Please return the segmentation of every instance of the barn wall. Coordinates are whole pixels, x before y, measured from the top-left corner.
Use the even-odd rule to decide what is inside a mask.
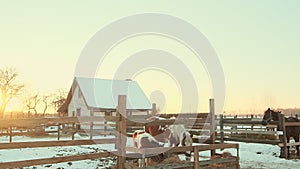
[[[72,116],[73,114],[73,110],[75,113],[75,117],[76,115],[77,111],[75,110],[80,109],[80,112],[81,116],[90,116],[90,112],[87,107],[84,100],[83,96],[79,97],[79,89],[77,85],[74,92],[74,93],[69,105],[68,106],[68,116]]]

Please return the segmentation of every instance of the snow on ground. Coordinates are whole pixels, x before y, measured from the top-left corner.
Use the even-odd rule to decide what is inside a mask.
[[[278,158],[280,150],[278,146],[269,145],[263,144],[245,143],[237,142],[226,142],[229,143],[238,143],[240,146],[240,162],[241,168],[250,169],[294,169],[299,168],[300,164],[300,160],[287,160]],[[28,148],[24,149],[20,149],[0,150],[0,162],[4,162],[21,160],[32,159],[45,158],[58,157],[85,153],[100,152],[104,150],[114,150],[114,144],[110,144],[108,145],[92,145],[76,146],[58,147],[36,148],[32,149]],[[92,168],[98,169],[105,168],[109,166],[114,165],[115,161],[113,159],[109,159],[103,158],[104,159],[90,160],[86,160],[74,162],[44,165],[27,167],[23,168],[30,169],[56,169],[60,168],[69,169],[77,169],[81,168],[94,169]],[[18,142],[31,141],[49,141],[56,139],[52,137],[46,138],[31,138],[23,136],[16,136],[13,140]],[[202,159],[209,156],[209,152],[208,151],[204,152],[200,152],[200,156]],[[227,149],[223,151],[228,151],[235,155],[236,155],[235,149]],[[0,142],[7,142],[7,137],[0,137]],[[76,139],[88,139],[88,137],[82,137],[76,134]],[[132,147],[132,141],[129,137],[127,145]],[[64,140],[68,140],[70,138],[64,138]]]
[[[278,146],[263,144],[246,143],[238,142],[226,142],[229,143],[238,143],[240,148],[239,150],[240,156],[240,164],[241,168],[262,169],[296,169],[300,168],[300,161],[298,160],[288,160],[279,158],[280,150]],[[233,153],[234,156],[236,152],[231,150],[229,152]]]

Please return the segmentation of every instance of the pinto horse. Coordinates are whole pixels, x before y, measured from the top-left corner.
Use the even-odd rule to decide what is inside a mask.
[[[171,135],[170,129],[165,125],[159,125],[155,126],[145,126],[144,129],[145,127],[145,132],[146,132],[153,136],[156,140],[160,142],[164,142],[164,143],[169,141],[170,133]],[[154,116],[151,117],[146,120],[150,122],[152,121],[161,119],[165,120],[165,119],[160,117]]]
[[[193,135],[188,132],[185,128],[184,125],[171,125],[167,128],[169,129],[171,133],[169,137],[169,141],[171,146],[176,146],[176,147],[180,145],[183,146],[192,146],[193,142],[193,138],[192,140]]]
[[[136,130],[133,134],[132,136],[133,140],[134,147],[139,149],[146,148],[164,147],[165,144],[157,141],[155,138],[148,133],[142,130]],[[146,158],[146,165],[148,166],[151,162],[152,160],[157,162],[161,162],[165,157],[166,156],[162,153],[160,153],[160,154],[149,157],[151,158]],[[143,167],[142,165],[139,159],[139,167]]]
[[[262,125],[267,125],[272,121],[279,121],[279,114],[280,116],[281,112],[276,112],[274,111],[269,108],[264,112],[264,116],[262,121]],[[287,142],[291,141],[290,140],[290,136],[291,138],[292,136],[296,143],[297,142],[299,141],[300,127],[300,126],[286,126],[286,134]],[[285,122],[298,122],[300,121],[296,118],[294,117],[290,117],[286,118],[285,116]],[[299,156],[299,145],[296,146],[297,156]],[[289,148],[290,148],[288,145],[288,159],[290,155]],[[280,156],[282,156],[281,154]]]
[[[173,147],[173,146],[177,147],[178,146],[192,146],[193,142],[193,138],[192,140],[193,135],[188,132],[184,126],[185,125],[179,124],[175,124],[173,125],[168,125],[170,126],[165,125],[151,126],[145,126],[145,131],[154,137],[157,141],[164,142],[169,142],[169,146]],[[161,119],[165,120],[167,119],[155,116],[153,116],[147,119],[149,121],[157,120]],[[191,155],[191,152],[187,153],[185,153],[186,157],[188,157],[188,159]],[[170,119],[174,119],[176,118],[172,118]]]
[[[193,138],[192,140],[193,135],[188,132],[184,126],[185,125],[179,124],[176,124],[172,125],[168,125],[170,126],[165,125],[149,126],[145,126],[145,131],[153,136],[157,141],[162,142],[167,142],[167,140],[170,144],[170,146],[180,146],[178,145],[185,146],[191,146],[193,142]],[[153,116],[149,118],[148,117],[147,121],[159,120],[160,119],[165,120],[167,119],[155,116]],[[174,119],[176,118],[172,118],[170,119]]]

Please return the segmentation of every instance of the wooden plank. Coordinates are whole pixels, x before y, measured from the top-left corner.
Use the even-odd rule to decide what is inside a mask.
[[[232,120],[224,119],[223,124],[224,122],[224,126],[226,126],[228,124],[242,125],[246,124],[250,125],[254,124],[253,125],[257,124],[258,125],[262,125],[262,122],[260,121],[252,121],[236,120]],[[272,125],[277,125],[278,123],[279,122],[275,122],[273,121],[269,123]]]
[[[238,161],[239,161],[237,157],[230,157],[226,158],[221,158],[206,160],[200,161],[200,164],[198,165],[203,166],[214,164],[225,163],[225,164],[228,163],[235,163],[235,165],[238,165]]]
[[[194,169],[199,169],[199,151],[198,147],[194,147]]]
[[[288,154],[287,141],[286,134],[285,119],[283,114],[279,114],[278,117],[279,115],[279,122],[278,129],[279,131],[283,131],[283,135],[281,135],[279,136],[280,140],[283,144],[284,146],[280,148],[284,151],[281,151],[281,157],[284,156],[282,157],[288,158]]]
[[[126,160],[126,156],[125,158],[126,152],[125,148],[126,146],[126,137],[127,139],[126,132],[127,121],[126,114],[127,116],[126,101],[126,95],[119,95],[118,98],[118,104],[117,113],[119,117],[117,122],[118,124],[117,138],[117,142],[116,146],[118,151],[117,162],[117,167],[120,168],[124,168],[124,164]]]
[[[214,142],[210,139],[212,138],[203,138],[199,137],[201,138],[193,137],[193,142],[196,143],[210,144],[211,144]]]
[[[300,145],[300,142],[296,142],[292,143],[287,143],[286,146],[295,146]],[[284,144],[283,143],[279,143],[278,146],[283,147],[284,147]]]
[[[135,119],[140,120],[145,120],[153,115],[132,115],[127,117],[130,119],[134,119],[133,120]]]
[[[220,135],[221,143],[224,143],[224,127],[223,120],[223,116],[221,113],[220,118]]]
[[[96,135],[116,135],[116,131],[100,131],[94,130],[93,133],[94,137]]]
[[[96,159],[101,158],[114,156],[114,154],[109,152],[102,152],[100,153],[84,154],[68,156],[61,157],[57,157],[45,158],[41,159],[27,160],[12,162],[0,162],[1,169],[2,168],[15,168],[19,167],[20,168],[30,166],[48,164],[52,164],[65,162],[76,161],[84,160],[89,159]]]
[[[130,127],[135,127],[140,126],[138,127],[149,126],[165,125],[184,124],[198,124],[198,123],[202,124],[209,123],[209,119],[205,119],[187,118],[178,118],[176,119],[171,119],[159,120],[155,120],[150,122],[146,122],[134,121],[131,119],[127,119],[127,125],[130,129]]]
[[[229,132],[242,133],[257,134],[270,135],[274,135],[278,133],[274,131],[266,131],[250,130],[236,130],[232,129],[234,130],[228,129],[222,129],[224,130],[217,129],[218,132]]]
[[[239,147],[239,144],[211,144],[209,145],[201,146],[197,146],[199,147],[199,151],[204,151],[216,149],[224,149],[231,148],[235,148],[235,149]]]
[[[149,126],[164,125],[168,125],[185,124],[202,123],[203,123],[207,122],[206,119],[193,119],[183,118],[179,118],[174,120],[175,119],[161,120],[156,120],[149,122],[148,122],[143,125]]]
[[[200,130],[204,129],[208,129],[211,127],[207,124],[203,125],[204,124],[195,124],[191,126],[189,124],[184,126],[189,129],[195,129]]]
[[[83,116],[79,117],[65,117],[45,118],[37,118],[13,119],[1,119],[0,122],[0,127],[6,127],[13,126],[20,127],[25,126],[46,125],[55,125],[59,123],[63,124],[68,123],[75,123],[94,122],[101,122],[110,121],[115,122],[117,119],[118,121],[117,117],[110,116],[104,117],[97,116],[93,117],[87,116]]]
[[[241,138],[232,137],[228,138],[225,137],[224,140],[227,141],[233,141],[242,142],[255,143],[270,144],[275,145],[277,145],[281,142],[278,140],[269,140],[257,139]]]
[[[115,124],[105,124],[93,123],[93,126],[96,126],[94,127],[98,126],[103,127],[104,126],[111,127],[115,127],[117,125]]]
[[[0,149],[8,149],[25,148],[31,148],[46,147],[65,146],[71,146],[84,145],[103,144],[114,144],[116,141],[116,139],[96,139],[92,140],[79,140],[61,141],[49,141],[31,142],[24,142],[6,143],[0,143]]]
[[[209,117],[209,113],[174,113],[172,114],[157,114],[157,116],[165,118],[178,117],[178,116],[182,118],[207,118],[208,115]]]
[[[126,150],[131,152],[143,154],[157,154],[161,152],[176,153],[178,153],[188,151],[194,151],[195,146],[200,151],[207,151],[217,149],[235,148],[235,149],[239,147],[239,145],[237,144],[211,144],[209,145],[201,145],[193,146],[175,147],[162,147],[148,148],[140,149],[133,147],[126,147]]]
[[[151,115],[156,115],[158,111],[157,112],[156,104],[154,102],[152,105],[152,110]]]
[[[189,133],[193,135],[193,136],[200,135],[200,134],[203,135],[210,135],[210,131],[208,130],[201,130],[197,129],[199,130],[189,130]]]
[[[215,112],[214,99],[209,99],[210,114],[211,118],[210,134],[210,138],[211,138],[213,144],[215,143],[215,139],[216,137],[215,132],[216,128],[215,117]],[[212,157],[215,153],[215,150],[211,150],[211,155]]]
[[[200,161],[198,167],[208,169],[214,169],[211,167],[207,165],[213,164],[224,163],[233,163],[234,166],[224,167],[221,168],[224,169],[238,169],[239,167],[239,162],[238,158],[234,157],[229,157],[231,158],[225,158],[210,160],[204,160]],[[177,169],[188,168],[196,168],[196,166],[194,166],[194,162],[182,162],[178,163],[164,164],[160,164],[153,166],[147,166],[147,169],[162,169],[160,168],[172,169],[170,168],[174,169],[179,168]],[[217,169],[217,167],[215,168]]]
[[[168,118],[167,119],[172,117],[189,118],[205,118],[209,117],[209,113],[173,113],[171,114],[156,114],[155,116],[164,118]],[[131,119],[146,119],[154,115],[133,115],[128,117]]]
[[[270,125],[264,126],[260,123],[252,124],[254,123],[248,124],[243,124],[231,123],[233,124],[229,123],[225,123],[227,124],[224,124],[224,126],[229,126],[230,127],[234,126],[249,127],[247,126],[251,127],[252,125],[258,127],[265,128],[269,127],[270,128],[277,128],[277,125]]]
[[[12,127],[9,127],[9,142],[12,143]]]
[[[285,122],[285,126],[300,126],[300,122]]]
[[[90,134],[90,140],[94,139],[93,138],[93,136],[94,132],[93,134],[94,130],[94,122],[90,122],[90,132],[89,130]],[[94,117],[94,111],[92,110],[90,110],[90,116],[93,117]]]

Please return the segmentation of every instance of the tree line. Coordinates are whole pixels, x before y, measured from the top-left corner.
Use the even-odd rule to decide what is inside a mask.
[[[0,119],[3,118],[6,111],[7,106],[11,101],[13,99],[22,97],[24,110],[28,112],[29,113],[34,113],[36,117],[40,113],[44,116],[49,108],[51,107],[56,110],[65,102],[67,93],[64,89],[60,89],[55,92],[46,94],[41,94],[37,92],[32,92],[28,94],[24,93],[26,87],[23,82],[19,82],[18,77],[19,75],[15,68],[5,68],[4,69],[0,69],[0,82],[1,98],[0,103],[1,101],[0,112]]]

